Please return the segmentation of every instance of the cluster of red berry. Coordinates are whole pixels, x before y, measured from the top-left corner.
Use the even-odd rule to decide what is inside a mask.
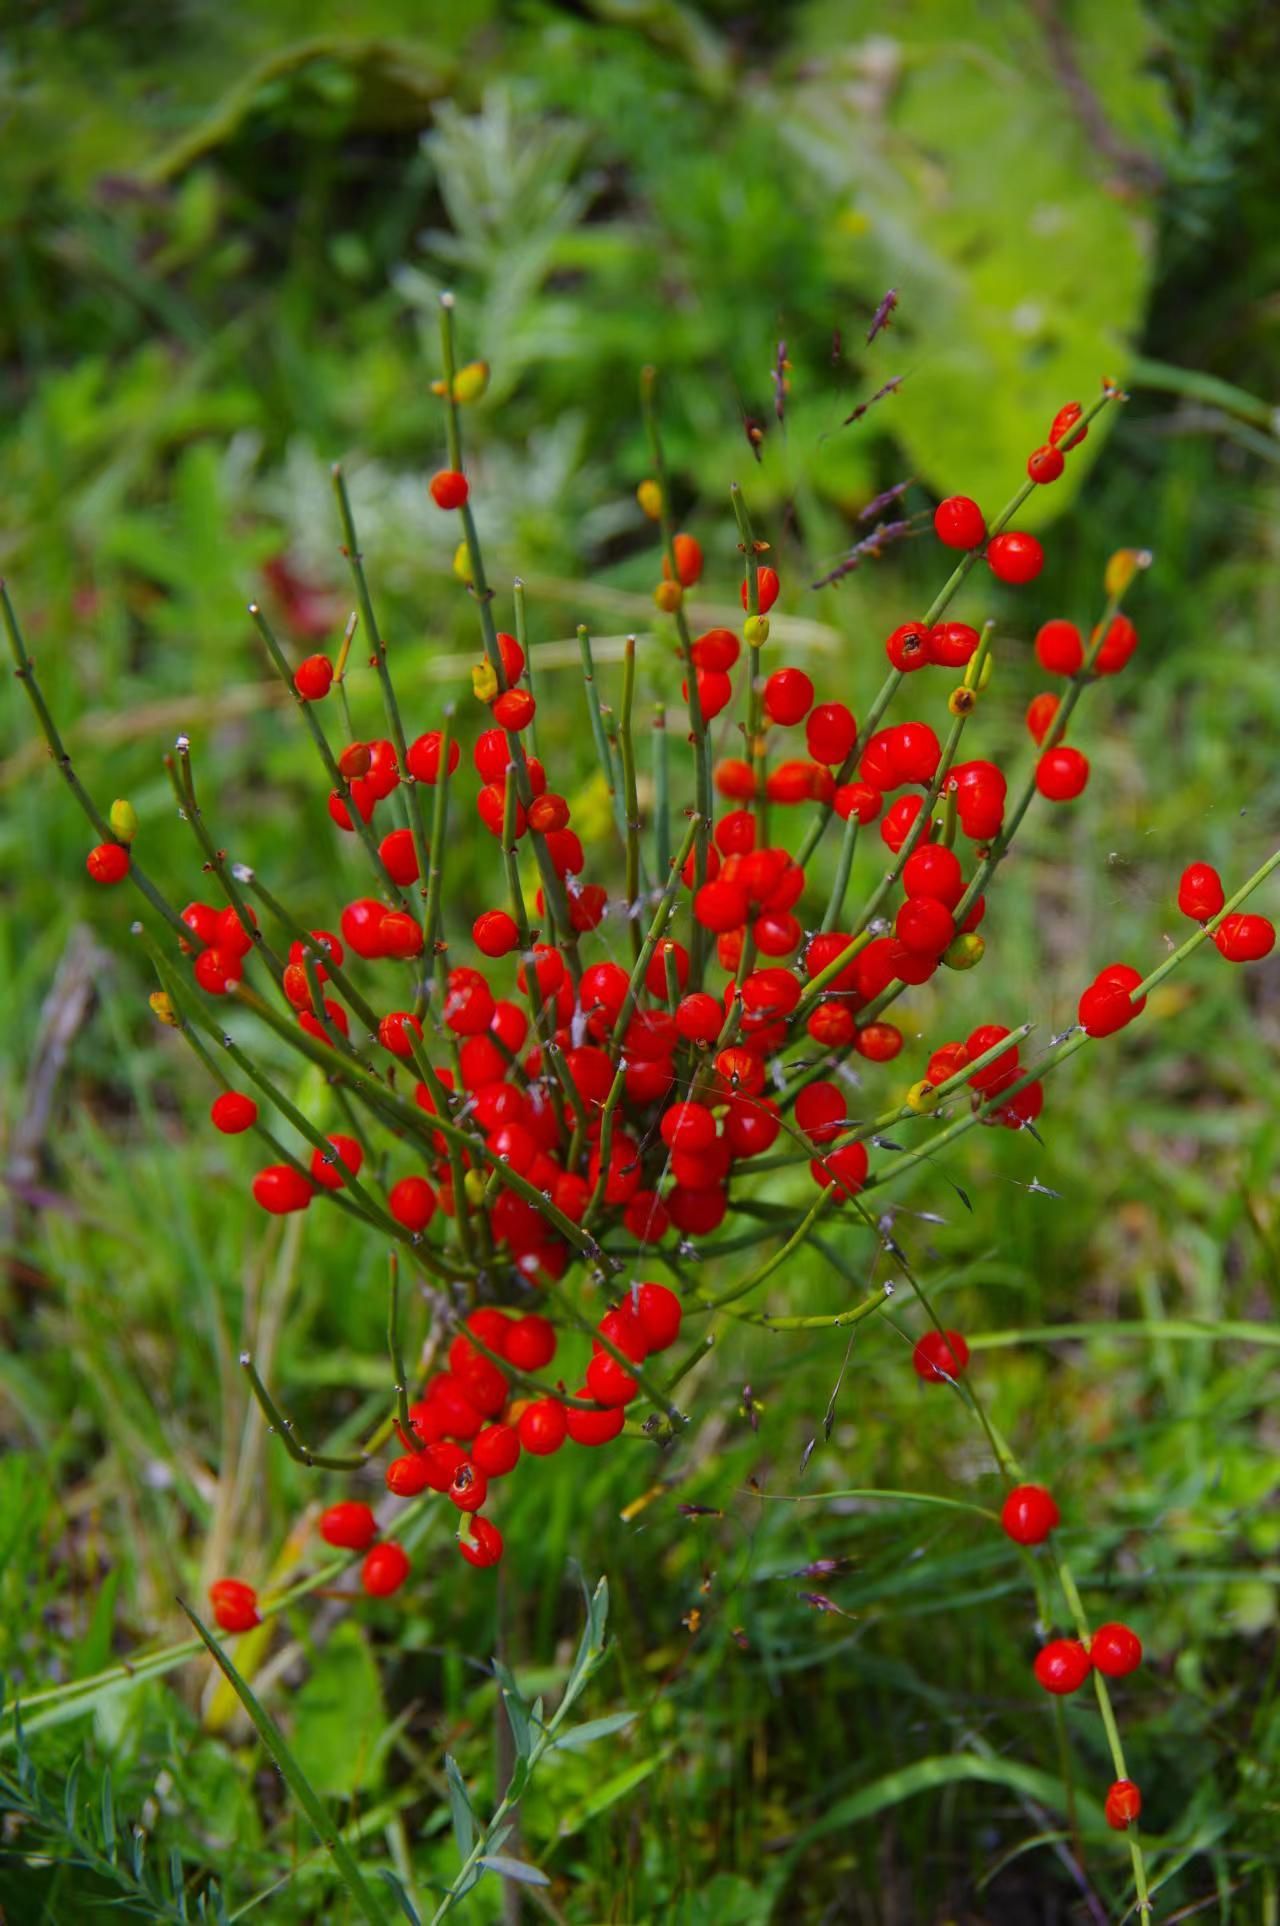
[[[1031,1128],[1045,1101],[1040,1073],[1085,1039],[1109,1036],[1141,1013],[1153,978],[1119,962],[1101,971],[1080,997],[1077,1032],[1038,1063],[1022,1063],[1019,1034],[994,1023],[929,1048],[911,1090],[885,1114],[850,1096],[848,1059],[887,1064],[904,1050],[904,1032],[883,1014],[908,988],[982,961],[985,891],[1031,801],[1078,798],[1090,766],[1063,738],[1085,687],[1126,667],[1139,636],[1119,605],[1141,562],[1122,550],[1107,569],[1105,610],[1089,635],[1056,618],[1035,634],[1036,659],[1066,686],[1036,697],[1026,718],[1039,758],[1015,794],[998,764],[957,754],[992,672],[991,631],[948,618],[948,605],[981,556],[1001,583],[1028,584],[1041,572],[1041,543],[1005,525],[1034,487],[1055,481],[1094,414],[1075,402],[1059,411],[1015,501],[992,522],[965,496],[942,502],[933,526],[962,559],[933,607],[886,637],[889,676],[862,727],[843,700],[822,701],[801,667],[761,668],[779,582],[739,503],[744,625],[690,632],[684,600],[704,570],[699,541],[670,527],[665,480],[642,483],[639,504],[662,527],[665,553],[654,602],[674,622],[694,763],[694,802],[679,850],[668,819],[657,824],[658,875],[645,875],[628,693],[610,732],[587,675],[592,730],[627,857],[624,895],[584,878],[587,850],[535,750],[536,705],[517,598],[517,637],[496,629],[460,458],[452,375],[446,376],[452,464],[429,484],[435,504],[464,521],[455,569],[477,602],[485,647],[472,684],[488,714],[472,748],[476,814],[501,847],[506,898],[473,920],[474,965],[455,962],[446,945],[441,873],[461,749],[449,722],[409,740],[402,731],[342,489],[349,558],[387,704],[389,736],[331,748],[316,710],[342,681],[347,657],[310,656],[291,672],[260,611],[254,617],[326,760],[332,822],[366,844],[380,893],[347,902],[334,930],[307,930],[265,894],[291,940],[278,956],[216,849],[209,862],[230,900],[167,913],[202,993],[243,998],[361,1106],[414,1164],[365,1188],[363,1136],[311,1132],[307,1162],[280,1146],[248,1092],[226,1087],[210,1113],[221,1132],[257,1131],[278,1155],[253,1178],[253,1196],[271,1214],[302,1210],[319,1194],[395,1235],[453,1308],[448,1364],[397,1423],[403,1452],[385,1470],[393,1495],[438,1492],[458,1508],[462,1557],[481,1568],[502,1557],[502,1535],[483,1512],[491,1483],[529,1456],[616,1439],[638,1393],[664,1404],[643,1367],[680,1334],[682,1301],[659,1283],[634,1284],[599,1320],[581,1389],[539,1381],[557,1351],[556,1325],[530,1299],[591,1330],[556,1286],[577,1259],[604,1285],[675,1231],[683,1240],[711,1236],[756,1173],[806,1162],[818,1198],[781,1233],[797,1241],[821,1210],[850,1202],[918,1159],[871,1172],[867,1146],[884,1124],[968,1102],[951,1133],[976,1122]],[[1215,871],[1196,863],[1183,876],[1177,902],[1233,962],[1266,956],[1275,940],[1267,919],[1231,910]],[[1132,1670],[1142,1649],[1128,1628],[1109,1624],[1085,1640],[1053,1640],[1036,1659],[1036,1678],[1054,1693]],[[320,1519],[324,1541],[361,1558],[364,1590],[381,1597],[402,1585],[410,1562],[363,1503],[343,1501]],[[945,740],[924,719],[882,720],[903,679],[930,665],[953,673]],[[1042,1486],[1016,1485],[1001,1513],[1006,1533],[1024,1547],[1042,1543],[1058,1522],[1058,1506]],[[965,1337],[939,1328],[919,1339],[912,1362],[923,1383],[955,1385],[969,1363]],[[858,836],[875,822],[891,860],[858,915],[844,914]],[[130,874],[131,822],[112,813],[111,836],[89,854],[90,874],[108,884]],[[823,909],[812,901],[812,856],[831,821],[844,824],[836,881]],[[730,706],[744,649],[742,754],[712,759],[710,727]],[[234,1632],[258,1622],[253,1591],[230,1578],[213,1587],[217,1623]],[[210,1026],[162,957],[161,1014],[187,1029]],[[408,964],[403,1001],[359,987],[347,954],[385,973]],[[584,961],[579,944],[611,919],[629,959]],[[1126,1827],[1141,1809],[1137,1787],[1121,1777],[1107,1796],[1109,1822]],[[777,833],[771,811],[805,806],[807,826],[795,849]],[[243,981],[254,952],[275,980],[283,1012]],[[719,1300],[695,1288],[696,1310],[716,1311],[769,1275],[773,1259]],[[261,1092],[299,1128],[309,1127],[255,1071]],[[804,755],[786,754],[786,732],[804,727]],[[396,821],[378,839],[371,825],[382,806]],[[628,642],[626,689],[634,691],[634,640]]]

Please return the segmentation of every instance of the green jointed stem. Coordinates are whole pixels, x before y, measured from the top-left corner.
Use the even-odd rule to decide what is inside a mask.
[[[249,910],[234,878],[234,868],[228,868],[225,856],[208,832],[195,792],[188,737],[180,736],[177,745],[177,764],[172,756],[165,756],[164,764],[178,802],[180,815],[188,822],[206,856],[205,870],[216,876],[226,898],[279,986],[283,976],[283,962],[266,940]]]
[[[371,1037],[377,1037],[380,1019],[346,973],[327,951],[322,950],[310,930],[291,913],[260,880],[255,871],[236,865],[233,871],[237,882],[243,883],[276,919],[293,940],[302,945],[304,956],[311,955],[322,963],[335,987],[369,1031]]]
[[[532,654],[528,631],[525,583],[517,577],[512,584],[512,595],[514,614],[515,635],[524,660],[523,680],[530,694],[536,696],[533,673]],[[524,733],[527,737],[528,751],[533,756],[537,755],[537,734],[536,716],[530,720]]]
[[[282,681],[288,689],[302,715],[334,789],[341,797],[346,807],[349,821],[369,856],[383,888],[401,909],[409,909],[409,899],[390,877],[369,824],[357,807],[350,785],[342,773],[316,712],[316,705],[306,700],[299,694],[280,646],[259,606],[251,602],[248,611]]]
[[[659,878],[666,875],[670,854],[669,791],[669,763],[665,705],[658,703],[654,705],[653,720],[652,749],[654,796],[653,826],[655,871]]]
[[[768,843],[767,751],[763,720],[763,696],[760,668],[761,644],[749,641],[749,672],[747,680],[747,712],[745,730],[746,755],[754,777],[753,805],[760,847]],[[731,485],[731,494],[744,560],[744,577],[748,622],[759,616],[758,550],[748,510],[740,486],[736,482]]]
[[[619,736],[623,783],[624,829],[626,845],[625,884],[628,922],[634,951],[638,956],[641,940],[638,918],[642,868],[640,838],[641,826],[633,730],[633,713],[636,672],[636,638],[632,635],[626,638],[624,661],[623,697]]]
[[[823,933],[831,932],[840,920],[850,877],[860,823],[857,812],[851,810],[845,824],[837,870],[829,902],[820,927]]]
[[[367,1461],[364,1455],[348,1456],[327,1455],[314,1452],[296,1436],[293,1421],[284,1416],[275,1403],[256,1369],[250,1353],[241,1353],[240,1363],[255,1399],[266,1418],[268,1429],[280,1437],[290,1457],[310,1468],[354,1471],[362,1468]]]
[[[386,646],[378,627],[369,592],[345,479],[340,466],[335,463],[332,475],[343,531],[344,545],[363,624],[373,652],[373,665],[378,676],[401,777],[406,790],[410,825],[420,879],[427,874],[427,847],[418,788],[407,770],[407,743],[388,663]]]
[[[103,843],[118,843],[119,839],[107,819],[103,817],[77,776],[37,681],[34,663],[27,651],[6,586],[0,580],[0,608],[15,663],[15,675],[26,691],[53,760],[70,791]],[[189,939],[190,933],[176,910],[169,904],[138,862],[130,849],[129,877],[136,888],[182,939]]]
[[[682,601],[674,613],[686,683],[690,733],[695,759],[695,802],[700,824],[694,848],[694,887],[699,889],[706,880],[708,867],[707,851],[712,817],[712,794],[709,738],[702,711],[692,650],[692,639]],[[671,582],[680,584],[674,544],[675,531],[670,508],[670,492],[657,415],[655,398],[656,370],[649,365],[641,372],[641,401],[659,493],[659,521]],[[696,920],[692,931],[690,989],[700,989],[705,960],[705,934]]]

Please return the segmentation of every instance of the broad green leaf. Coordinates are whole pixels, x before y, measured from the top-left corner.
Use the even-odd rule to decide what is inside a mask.
[[[907,0],[888,15],[867,0],[818,0],[805,11],[800,48],[823,50],[769,106],[781,133],[835,198],[828,242],[833,268],[847,274],[849,264],[899,290],[899,315],[873,351],[874,366],[905,377],[887,419],[913,470],[939,492],[964,491],[993,512],[1008,498],[1061,402],[1094,397],[1103,373],[1121,380],[1146,303],[1155,240],[1150,147],[1169,131],[1162,85],[1144,70],[1152,35],[1136,0],[1088,0],[1070,11],[1070,53],[1097,94],[1105,133],[1087,130],[1062,79],[1061,62],[1031,9],[1014,0],[974,8],[964,0]],[[1106,435],[1099,424],[1052,490],[1039,490],[1019,519],[1033,523],[1062,510]]]
[[[325,1647],[316,1655],[313,1670],[291,1702],[292,1744],[318,1793],[343,1800],[358,1791],[373,1793],[379,1788],[386,1722],[377,1668],[358,1625],[348,1620],[337,1626]]]

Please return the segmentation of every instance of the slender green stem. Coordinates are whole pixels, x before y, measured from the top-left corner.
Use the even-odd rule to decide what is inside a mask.
[[[339,1470],[359,1470],[366,1462],[365,1455],[349,1456],[327,1455],[312,1451],[296,1434],[293,1421],[282,1414],[272,1398],[258,1372],[249,1353],[244,1352],[239,1360],[254,1397],[266,1418],[268,1429],[279,1436],[289,1456],[309,1468]]]
[[[638,919],[641,876],[640,814],[633,731],[633,712],[636,671],[636,640],[632,634],[626,638],[624,661],[623,697],[619,736],[623,783],[624,831],[626,844],[625,885],[628,922],[634,954],[638,955],[642,941]]]
[[[35,665],[26,648],[6,586],[0,580],[0,608],[15,663],[15,676],[25,689],[54,762],[75,800],[103,842],[116,843],[119,839],[79,780],[36,678]],[[189,939],[190,933],[179,914],[168,902],[138,862],[130,846],[129,879],[155,910],[183,940]]]

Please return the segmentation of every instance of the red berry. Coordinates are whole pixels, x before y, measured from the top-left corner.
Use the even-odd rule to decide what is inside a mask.
[[[208,947],[216,943],[219,913],[213,906],[196,901],[189,904],[181,914],[181,921],[185,924],[201,947]]]
[[[703,564],[703,555],[700,543],[686,532],[674,535],[672,544],[675,560],[676,577],[683,588],[690,588],[696,584],[702,572]],[[671,567],[669,558],[664,555],[662,566],[664,579],[671,580]]]
[[[1134,1002],[1131,996],[1142,980],[1140,973],[1130,965],[1114,964],[1103,970],[1079,1000],[1077,1019],[1088,1035],[1097,1038],[1115,1033],[1137,1017],[1146,1005],[1145,996]]]
[[[847,1101],[837,1085],[828,1081],[818,1081],[805,1086],[797,1096],[794,1113],[796,1126],[815,1144],[829,1142],[849,1125]]]
[[[378,938],[381,955],[409,961],[421,954],[424,946],[424,935],[421,927],[414,917],[405,912],[390,911],[383,914],[378,925]]]
[[[468,501],[469,485],[465,476],[456,470],[444,470],[438,472],[429,483],[429,489],[436,506],[445,511],[458,510]]]
[[[1132,622],[1125,615],[1117,615],[1112,619],[1093,662],[1093,673],[1100,675],[1110,675],[1120,673],[1138,646],[1138,633]]]
[[[700,1104],[689,1102],[679,1102],[668,1109],[661,1118],[659,1132],[663,1142],[670,1148],[694,1151],[705,1149],[717,1140],[716,1121],[711,1110]]]
[[[92,848],[86,859],[86,869],[93,880],[103,886],[118,884],[128,874],[130,863],[129,851],[124,845],[116,843],[105,843]]]
[[[591,1411],[575,1407],[566,1408],[567,1434],[577,1444],[589,1447],[599,1447],[612,1441],[621,1433],[625,1422],[625,1407],[616,1407]],[[580,1398],[587,1397],[587,1389],[584,1385],[576,1395]]]
[[[508,1333],[506,1355],[513,1368],[526,1373],[537,1372],[551,1362],[555,1355],[557,1339],[554,1327],[547,1319],[532,1313],[515,1320]]]
[[[499,695],[493,703],[491,711],[496,721],[507,731],[517,733],[523,731],[532,721],[536,712],[536,703],[533,694],[526,688],[511,688]]]
[[[497,1564],[501,1559],[504,1547],[502,1534],[492,1522],[472,1512],[468,1515],[467,1528],[470,1537],[458,1539],[458,1549],[465,1560],[474,1567],[483,1569]]]
[[[210,1585],[209,1594],[215,1620],[221,1630],[237,1635],[249,1630],[261,1623],[256,1593],[250,1585],[234,1579],[221,1579]]]
[[[514,919],[504,910],[492,909],[482,913],[473,924],[473,938],[478,949],[487,957],[496,958],[506,955],[516,948],[519,940],[519,931]]]
[[[1049,434],[1050,445],[1056,447],[1061,443],[1067,450],[1077,445],[1087,437],[1088,427],[1083,428],[1073,435],[1069,433],[1080,420],[1083,410],[1080,402],[1071,402],[1063,406],[1054,417]]]
[[[948,547],[964,550],[971,550],[981,546],[986,534],[986,523],[979,505],[968,497],[945,498],[938,506],[934,515],[935,530],[940,540]]]
[[[778,575],[770,566],[757,567],[757,585],[759,613],[767,614],[777,600],[780,587]],[[740,597],[744,611],[749,606],[747,586],[745,580],[740,587]]]
[[[1035,652],[1041,666],[1047,673],[1074,676],[1084,661],[1084,646],[1080,632],[1076,625],[1064,619],[1053,619],[1043,624],[1035,638]]]
[[[609,1409],[624,1405],[634,1398],[639,1388],[637,1379],[623,1368],[609,1352],[601,1351],[594,1354],[588,1365],[586,1379],[588,1395],[604,1408]]]
[[[746,921],[750,906],[747,890],[739,884],[722,880],[705,883],[694,895],[693,912],[696,920],[702,927],[716,934],[740,928]]]
[[[912,1360],[916,1373],[924,1382],[937,1383],[955,1381],[966,1368],[970,1354],[967,1342],[959,1332],[948,1330],[943,1333],[932,1330],[922,1335],[913,1349]]]
[[[857,728],[855,719],[844,703],[837,702],[820,705],[809,714],[806,726],[806,742],[811,757],[817,762],[832,766],[843,763],[856,742]]]
[[[392,1216],[405,1228],[417,1235],[426,1229],[435,1213],[437,1200],[430,1184],[421,1176],[408,1176],[398,1181],[388,1194],[388,1207]]]
[[[417,738],[408,748],[406,756],[407,771],[415,780],[432,786],[439,780],[442,734],[438,731],[430,731]],[[452,739],[449,745],[448,772],[451,776],[457,769],[460,757],[459,743]],[[503,767],[505,771],[505,746]]]
[[[370,1597],[385,1597],[395,1592],[403,1583],[409,1574],[410,1562],[402,1547],[394,1541],[385,1541],[372,1547],[367,1553],[361,1566],[361,1582],[364,1590]]]
[[[843,784],[836,790],[833,800],[834,811],[840,819],[845,821],[855,815],[859,823],[864,825],[874,820],[883,806],[883,794],[865,781]]]
[[[1050,1493],[1041,1485],[1023,1484],[1014,1487],[1005,1499],[1001,1513],[1001,1521],[1006,1534],[1019,1545],[1032,1545],[1043,1542],[1060,1522],[1059,1508]]]
[[[385,912],[382,904],[373,899],[366,898],[353,901],[345,906],[340,916],[340,926],[343,938],[354,953],[367,961],[377,959],[384,955],[381,933],[381,924]]]
[[[1092,1668],[1089,1655],[1082,1643],[1075,1639],[1057,1639],[1046,1644],[1036,1656],[1033,1669],[1038,1683],[1047,1691],[1056,1695],[1065,1695],[1075,1692],[1085,1682]]]
[[[407,1498],[418,1495],[429,1488],[432,1482],[426,1453],[414,1453],[393,1459],[386,1467],[385,1478],[387,1489],[394,1495]]]
[[[449,1500],[462,1512],[475,1512],[481,1509],[488,1495],[488,1481],[485,1473],[470,1461],[465,1461],[456,1469],[448,1489]]]
[[[328,1141],[337,1155],[337,1159],[322,1153],[318,1147],[312,1150],[310,1164],[313,1181],[318,1185],[329,1190],[338,1190],[345,1186],[347,1172],[357,1176],[363,1161],[363,1149],[357,1140],[346,1135],[330,1134]]]
[[[1040,574],[1043,564],[1043,550],[1039,541],[1032,535],[1019,531],[1008,531],[993,538],[986,549],[986,558],[989,566],[998,580],[1011,585],[1026,585]]]
[[[694,641],[691,650],[695,667],[702,670],[727,672],[735,666],[740,655],[741,645],[738,637],[733,630],[718,628],[706,632]]]
[[[1122,1678],[1134,1671],[1142,1662],[1143,1650],[1140,1639],[1128,1626],[1118,1622],[1111,1622],[1098,1627],[1090,1643],[1089,1655],[1094,1666],[1108,1678]]]
[[[808,675],[798,668],[784,667],[771,674],[766,682],[763,696],[764,710],[771,720],[783,726],[793,726],[803,720],[812,705],[814,697],[814,686]]]
[[[960,863],[954,852],[942,845],[924,844],[913,850],[903,867],[901,881],[908,897],[933,898],[953,910],[964,895],[964,882]]]
[[[937,659],[933,652],[932,633],[916,622],[898,626],[888,637],[885,644],[886,654],[892,666],[904,674],[914,672]]]
[[[209,1114],[216,1129],[225,1134],[238,1134],[250,1128],[256,1121],[259,1113],[256,1101],[247,1095],[233,1091],[226,1091],[213,1101]]]
[[[682,1320],[682,1308],[679,1297],[666,1286],[653,1282],[644,1282],[637,1286],[628,1302],[634,1302],[635,1314],[653,1351],[659,1351],[667,1348],[678,1339]]]
[[[294,675],[295,688],[304,700],[313,701],[323,699],[328,693],[334,680],[334,667],[325,655],[316,654],[305,659],[298,667]]]
[[[1177,903],[1181,913],[1199,922],[1208,921],[1222,910],[1225,898],[1222,882],[1216,870],[1207,863],[1195,862],[1185,869],[1180,880]]]
[[[1104,1804],[1104,1815],[1108,1826],[1117,1831],[1124,1831],[1139,1818],[1142,1808],[1142,1795],[1136,1783],[1127,1778],[1112,1783],[1107,1793]]]
[[[895,922],[895,935],[908,950],[924,955],[938,956],[950,943],[955,933],[955,919],[945,904],[932,896],[908,897],[899,910]]]
[[[517,1422],[520,1442],[525,1451],[537,1456],[553,1454],[563,1445],[567,1430],[565,1407],[556,1399],[547,1397],[536,1400],[524,1407]]]
[[[1068,801],[1080,796],[1088,781],[1089,765],[1087,758],[1079,751],[1067,745],[1060,745],[1043,753],[1037,764],[1035,775],[1036,787],[1050,801]]]
[[[1213,940],[1220,953],[1225,959],[1234,963],[1244,963],[1260,960],[1270,953],[1275,944],[1276,934],[1273,924],[1261,915],[1237,912],[1226,917],[1214,933]]]
[[[520,1457],[520,1441],[516,1427],[503,1423],[496,1423],[488,1426],[477,1435],[472,1445],[472,1459],[475,1466],[489,1477],[503,1476],[512,1470]]]
[[[1051,445],[1046,445],[1033,452],[1027,462],[1027,473],[1030,480],[1038,485],[1047,485],[1057,480],[1062,474],[1065,464],[1064,456],[1059,449]]]
[[[368,1504],[350,1500],[338,1502],[323,1513],[318,1522],[318,1529],[324,1542],[336,1548],[354,1551],[365,1551],[377,1534],[377,1522]]]
[[[862,1143],[851,1143],[834,1148],[822,1158],[810,1162],[810,1174],[819,1187],[825,1189],[834,1183],[842,1198],[852,1197],[860,1190],[866,1179],[868,1168],[868,1154]]]
[[[219,947],[204,950],[196,957],[193,972],[197,984],[209,994],[224,995],[241,980],[245,971],[240,957]]]
[[[1051,692],[1044,692],[1034,697],[1028,707],[1025,720],[1029,732],[1036,743],[1041,744],[1052,726],[1059,707],[1059,697]]]
[[[400,887],[408,887],[419,879],[420,869],[412,832],[405,827],[388,833],[379,844],[379,855],[392,881]]]
[[[391,1012],[381,1019],[378,1030],[379,1042],[390,1053],[405,1061],[412,1058],[415,1039],[420,1042],[422,1038],[422,1029],[418,1018],[410,1012]]]
[[[929,661],[940,666],[963,667],[970,661],[979,646],[980,632],[970,625],[954,621],[937,624],[929,631],[927,649]]]
[[[312,1186],[304,1175],[289,1165],[280,1164],[266,1167],[255,1176],[252,1186],[252,1193],[256,1202],[271,1214],[285,1214],[304,1209],[309,1205],[313,1192]]]
[[[716,999],[706,992],[695,992],[682,997],[676,1011],[677,1028],[681,1037],[688,1041],[711,1043],[718,1038],[724,1022],[724,1013]]]

